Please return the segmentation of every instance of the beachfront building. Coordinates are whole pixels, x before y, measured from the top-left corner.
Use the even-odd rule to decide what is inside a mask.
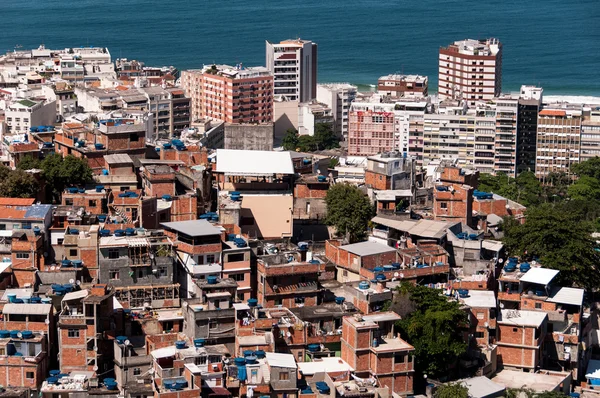
[[[347,138],[348,134],[349,114],[350,106],[356,97],[357,93],[357,87],[347,83],[332,83],[330,84],[319,84],[317,87],[317,101],[326,104],[332,111],[334,122],[334,131],[338,136]]]
[[[317,44],[307,40],[295,39],[291,39],[276,43],[266,42],[266,66],[274,76],[274,90],[273,92],[275,96],[283,96],[292,101],[306,102],[316,98],[317,94]]]
[[[379,94],[395,97],[426,97],[428,94],[428,77],[419,75],[390,74],[390,75],[379,77],[377,88]]]
[[[447,47],[440,48],[439,55],[439,74],[438,93],[440,100],[451,99],[460,99],[467,100],[470,106],[481,100],[488,101],[500,95],[502,78],[502,45],[498,39],[491,38],[480,40],[468,39],[454,42]]]

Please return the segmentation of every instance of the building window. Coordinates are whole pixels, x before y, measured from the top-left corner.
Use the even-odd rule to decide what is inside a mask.
[[[207,264],[210,264],[215,263],[215,256],[214,254],[210,254],[206,256],[206,260]]]
[[[480,312],[478,312],[477,315],[477,319],[484,319],[484,313]]]
[[[305,300],[305,298],[303,297],[295,297],[295,303],[298,304],[304,304]]]
[[[68,337],[71,338],[76,338],[80,337],[80,333],[79,329],[68,329]]]
[[[274,301],[275,305],[278,306],[282,305],[282,299],[280,298],[276,298]]]
[[[88,202],[88,206],[91,207],[96,207],[97,205],[97,201],[95,200],[89,200]]]
[[[541,309],[542,307],[542,303],[535,303],[535,308],[537,309]]]
[[[394,363],[397,364],[405,363],[406,359],[405,354],[403,353],[395,353],[394,356]]]
[[[135,134],[130,134],[130,141],[135,142],[139,141],[139,137],[137,133]]]
[[[145,276],[145,272],[143,271],[146,271],[142,268],[139,268],[137,274],[138,278],[143,278]]]
[[[28,252],[17,252],[16,254],[16,258],[19,259],[28,259],[30,257]]]
[[[118,259],[119,257],[119,249],[115,248],[113,248],[108,250],[108,258],[111,259]]]
[[[77,249],[70,249],[69,252],[69,256],[72,257],[77,257],[78,253]]]
[[[442,209],[446,209],[448,208],[448,204],[445,202],[444,202],[440,203],[441,210]]]
[[[476,338],[483,338],[485,337],[484,332],[478,331],[475,334]]]
[[[289,380],[289,372],[280,372],[279,375],[279,379],[280,381],[285,380]]]
[[[26,378],[29,379],[34,379],[34,372],[26,372]]]
[[[518,328],[514,328],[512,329],[513,333],[514,333],[518,332]]]
[[[112,280],[119,280],[119,271],[117,270],[110,270],[109,273],[109,279]]]
[[[163,267],[159,267],[159,276],[163,277],[168,275],[168,271],[166,266],[161,266]]]
[[[230,262],[239,262],[244,261],[244,253],[237,253],[233,254],[228,254],[227,257],[227,261]]]
[[[209,322],[209,329],[213,330],[218,328],[218,322],[216,320],[212,320],[210,321]]]
[[[71,198],[66,198],[65,201],[65,205],[70,206],[74,205],[73,204],[73,199]]]
[[[233,279],[237,282],[241,282],[245,280],[245,274],[241,273],[237,274],[230,274],[229,277]]]
[[[133,369],[133,375],[136,376],[141,375],[141,368],[137,367]]]
[[[6,224],[0,224],[0,230],[6,230]]]

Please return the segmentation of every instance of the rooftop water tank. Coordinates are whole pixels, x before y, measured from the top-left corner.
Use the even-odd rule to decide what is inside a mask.
[[[117,389],[117,382],[115,381],[105,381],[104,383],[107,390],[112,391],[118,390]]]
[[[25,330],[21,332],[21,334],[23,339],[29,339],[33,338],[33,332],[28,330]]]
[[[207,278],[206,279],[208,284],[216,284],[217,282],[217,277],[215,276],[207,276]]]
[[[162,194],[162,199],[166,201],[172,201],[172,196],[167,194],[163,195]]]
[[[358,286],[360,290],[365,290],[369,289],[370,285],[369,282],[365,281],[361,281]]]
[[[33,296],[32,298],[31,296],[31,303],[38,304],[36,303],[40,303],[42,302],[42,298],[37,296]]]
[[[318,182],[325,182],[327,181],[327,177],[322,175],[319,175],[317,178]]]
[[[37,226],[33,228],[33,231],[35,236],[39,236],[41,233],[41,229]]]
[[[379,266],[377,267],[376,267],[372,270],[375,272],[383,272],[384,270],[384,268]]]
[[[54,369],[49,371],[49,375],[54,377],[55,376],[59,375],[60,374],[60,370]]]
[[[256,350],[255,353],[256,357],[260,359],[262,359],[266,357],[266,354],[264,350]]]
[[[100,150],[104,149],[104,144],[98,143],[97,142],[94,146],[96,150]]]
[[[344,303],[345,299],[345,297],[337,296],[339,297],[335,297],[335,302],[340,305]]]
[[[17,294],[13,294],[11,293],[12,294],[7,294],[7,296],[9,303],[13,303],[16,298],[17,298]]]
[[[102,191],[103,189],[104,191],[104,186],[102,185],[97,185],[95,188],[95,189],[97,193],[101,193]],[[106,174],[108,174],[107,172]]]
[[[470,292],[466,289],[458,289],[458,291],[459,297],[464,298],[468,297],[469,293]]]
[[[529,263],[525,262],[523,263],[521,263],[519,267],[520,272],[522,272],[524,273],[530,270],[531,269],[531,265]]]
[[[309,344],[308,346],[308,350],[311,352],[316,352],[320,351],[320,344]]]
[[[125,231],[121,229],[118,229],[114,231],[114,235],[117,237],[121,237],[125,236]]]
[[[387,279],[385,275],[383,274],[377,274],[376,276],[376,280],[379,281],[385,281]]]
[[[241,365],[245,365],[246,361],[245,358],[240,357],[236,357],[234,360],[234,363],[239,366]]]
[[[58,383],[58,378],[53,376],[54,377],[48,377],[46,380],[48,384],[53,385],[54,385]]]
[[[203,339],[194,339],[194,346],[198,348],[199,347],[203,347],[205,342],[205,340]]]
[[[257,357],[254,355],[250,355],[245,357],[247,365],[248,364],[256,364],[257,362]]]
[[[116,340],[118,344],[123,344],[128,340],[127,336],[118,336],[117,335]]]
[[[177,380],[175,383],[175,388],[178,390],[185,388],[188,386],[188,382],[185,380]]]
[[[18,330],[11,330],[10,333],[10,337],[13,338],[18,338],[18,334],[21,332]]]
[[[79,234],[79,230],[77,229],[72,228],[70,229],[69,230],[69,234],[72,235],[77,235]]]
[[[163,144],[163,149],[170,149],[172,148],[172,144],[168,143],[164,143],[166,144]]]
[[[10,332],[7,330],[0,330],[0,338],[9,338],[10,336]]]
[[[256,307],[258,303],[258,300],[255,298],[252,298],[248,299],[247,303],[249,307]]]
[[[63,267],[70,267],[72,263],[71,264],[71,260],[65,259],[61,261],[62,268]]]
[[[184,341],[177,341],[176,340],[175,345],[177,349],[182,349],[186,348],[186,342]]]

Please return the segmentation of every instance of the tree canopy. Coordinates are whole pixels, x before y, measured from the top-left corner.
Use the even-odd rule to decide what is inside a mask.
[[[288,129],[282,141],[283,149],[291,151],[310,152],[318,150],[333,149],[339,147],[339,139],[334,133],[331,125],[326,123],[317,123],[315,126],[315,132],[313,136],[305,135],[299,135],[297,131],[293,129]]]
[[[41,161],[32,158],[26,157],[17,165],[18,169],[25,170],[25,169],[38,168],[42,170],[42,178],[46,185],[46,197],[48,201],[59,200],[62,191],[68,186],[82,185],[92,181],[92,171],[85,160],[69,155],[63,158],[60,154],[50,154]]]
[[[0,197],[27,198],[35,198],[39,190],[39,184],[36,178],[32,175],[20,169],[12,170],[4,166],[0,166]]]
[[[434,393],[434,398],[469,398],[468,389],[467,387],[460,383],[450,383],[439,386]]]
[[[403,318],[397,324],[400,329],[402,337],[415,347],[415,367],[417,371],[435,378],[448,375],[450,367],[456,363],[460,356],[466,353],[467,345],[463,340],[463,333],[468,327],[468,314],[461,309],[458,302],[450,301],[437,290],[422,286],[415,286],[409,283],[404,283],[397,289],[400,290],[389,307],[393,310],[397,310]]]
[[[573,201],[559,203],[548,203],[535,207],[529,208],[526,212],[526,221],[523,225],[516,223],[507,223],[504,227],[505,234],[503,241],[505,246],[512,255],[517,255],[524,259],[529,260],[537,258],[545,267],[560,270],[560,277],[564,283],[577,285],[589,289],[600,288],[600,276],[597,271],[597,264],[600,264],[600,254],[595,249],[596,244],[590,235],[593,231],[592,223],[584,218],[589,214],[585,210],[585,203]]]
[[[349,184],[344,183],[334,185],[329,189],[325,199],[327,211],[325,223],[335,227],[339,235],[346,236],[350,242],[355,242],[360,240],[365,237],[370,219],[374,216],[374,210],[369,199],[363,194],[361,190],[354,186]]]
[[[485,192],[492,192],[502,196],[528,207],[532,205],[538,204],[543,202],[544,198],[542,185],[532,172],[524,172],[518,175],[516,179],[508,176],[502,173],[496,175],[486,174],[481,174],[478,189]]]

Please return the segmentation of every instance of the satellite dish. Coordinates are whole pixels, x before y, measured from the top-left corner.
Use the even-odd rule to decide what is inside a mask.
[[[504,261],[501,257],[498,261],[501,265]]]
[[[50,324],[50,321],[47,317],[45,320],[45,324],[48,325]]]
[[[186,308],[187,308],[188,304],[188,302],[186,301],[183,302],[183,307]]]
[[[499,303],[501,304],[499,305],[502,310],[504,308],[504,304],[503,303]]]
[[[57,268],[55,266],[51,266],[50,269],[52,271],[53,271]]]
[[[76,283],[77,286],[80,286],[81,285],[81,281],[77,280]]]
[[[97,371],[99,369],[98,366],[95,365],[93,368],[94,371]]]
[[[98,346],[94,346],[93,349],[96,353],[98,350]]]
[[[397,272],[395,272],[394,275],[394,277],[399,277],[400,274]]]
[[[18,332],[17,335],[18,338],[22,338],[22,333],[20,332]]]
[[[155,371],[152,367],[151,369],[148,370],[148,373],[151,375],[153,375]]]
[[[487,322],[485,322],[484,325],[484,327],[488,328],[489,327],[489,323]]]
[[[402,273],[400,273],[399,277],[402,278],[404,278],[404,274]]]
[[[124,345],[127,346],[131,345],[131,342],[129,340],[125,340]]]
[[[75,280],[74,279],[70,279],[69,282],[70,284],[74,284],[75,282]]]

